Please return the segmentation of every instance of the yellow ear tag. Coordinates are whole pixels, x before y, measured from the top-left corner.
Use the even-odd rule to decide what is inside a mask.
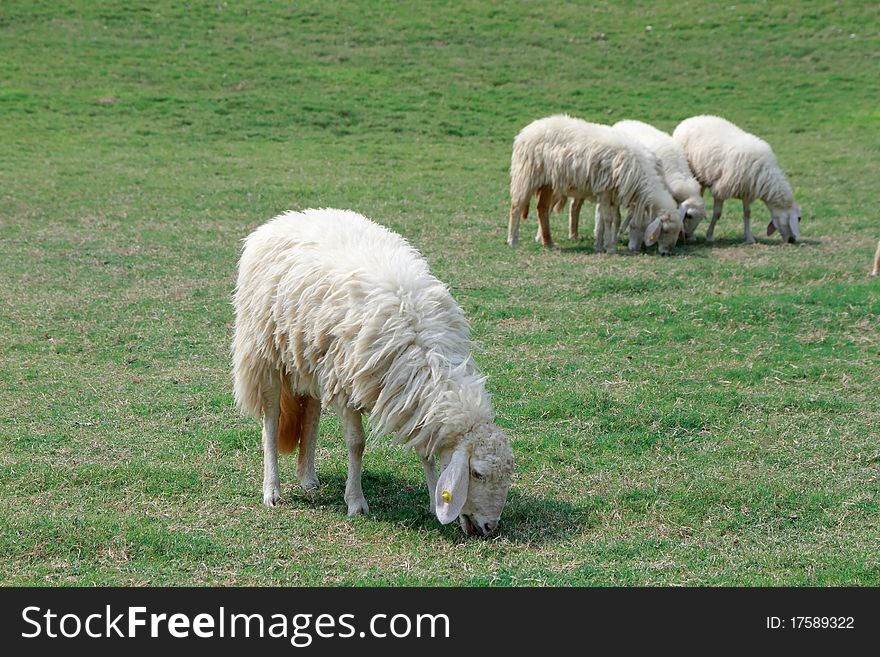
[[[441,497],[446,504],[450,503],[452,499],[452,495],[449,490],[444,490],[441,495]]]

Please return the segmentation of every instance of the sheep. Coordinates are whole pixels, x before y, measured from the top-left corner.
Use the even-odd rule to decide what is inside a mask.
[[[771,217],[767,230],[768,237],[778,230],[784,243],[796,243],[800,238],[801,208],[796,204],[792,190],[769,144],[720,117],[704,115],[689,118],[681,122],[673,133],[673,139],[681,145],[696,179],[703,188],[710,187],[714,202],[713,217],[707,229],[706,242],[713,242],[715,226],[721,215],[724,201],[730,198],[742,199],[745,243],[755,243],[750,226],[750,206],[753,201],[762,200],[768,207]]]
[[[613,253],[617,239],[614,216],[619,216],[619,207],[626,207],[639,221],[650,212],[655,218],[644,226],[644,243],[649,246],[657,241],[660,254],[669,255],[676,242],[682,225],[680,211],[661,181],[645,151],[630,139],[607,126],[590,123],[564,115],[556,115],[534,121],[520,131],[514,142],[510,171],[510,188],[511,202],[507,241],[510,246],[517,246],[520,219],[527,217],[531,197],[536,194],[541,240],[545,246],[552,246],[549,224],[550,205],[564,197],[573,198],[570,235],[576,235],[577,214],[584,199],[589,199],[598,203],[597,213],[600,217],[595,234],[595,250]]]
[[[870,276],[876,277],[880,272],[880,242],[878,242],[878,246],[876,252],[875,252],[873,268]]]
[[[273,507],[281,500],[277,454],[299,448],[297,478],[304,489],[316,488],[315,449],[321,405],[335,409],[341,418],[348,450],[348,472],[345,494],[349,517],[370,511],[360,483],[365,441],[361,414],[368,413],[375,433],[396,433],[396,441],[419,454],[428,486],[431,512],[445,525],[457,518],[466,534],[489,536],[499,523],[513,473],[513,453],[508,439],[496,424],[484,377],[472,360],[468,321],[444,284],[430,274],[426,261],[399,235],[352,211],[329,209],[311,209],[281,214],[255,230],[244,241],[234,296],[233,383],[236,405],[244,412],[261,420],[264,457],[263,503]]]
[[[625,120],[616,123],[611,127],[622,132],[632,139],[639,142],[657,158],[661,176],[676,202],[683,204],[685,209],[684,224],[684,241],[693,241],[697,226],[706,217],[706,213],[701,186],[694,177],[682,148],[670,135],[646,123],[633,120]]]

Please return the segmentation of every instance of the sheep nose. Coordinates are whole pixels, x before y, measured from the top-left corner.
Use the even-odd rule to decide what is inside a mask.
[[[483,526],[484,532],[484,536],[488,536],[492,534],[492,532],[497,528],[497,523],[486,522]]]

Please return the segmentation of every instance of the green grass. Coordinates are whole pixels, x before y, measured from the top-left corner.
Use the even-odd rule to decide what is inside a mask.
[[[555,3],[217,3],[45,2],[6,0],[0,7],[0,582],[5,584],[744,585],[880,585],[880,283],[866,276],[878,237],[880,29],[871,3]],[[480,542],[429,517],[418,459],[383,440],[368,450],[364,486],[373,515],[349,521],[344,504],[345,450],[337,420],[325,413],[318,457],[322,488],[310,495],[294,486],[292,461],[282,462],[284,505],[272,511],[261,506],[259,427],[233,408],[229,371],[230,301],[241,238],[284,208],[349,206],[399,231],[423,252],[470,317],[500,422],[512,436],[518,469],[498,538]],[[774,238],[743,245],[739,203],[728,203],[714,248],[700,240],[671,258],[593,255],[591,238],[570,244],[558,217],[552,223],[561,249],[545,252],[528,239],[518,251],[506,248],[507,173],[512,137],[528,121],[560,110],[603,123],[638,117],[670,131],[686,115],[718,112],[772,142],[804,209],[803,244],[784,248]]]

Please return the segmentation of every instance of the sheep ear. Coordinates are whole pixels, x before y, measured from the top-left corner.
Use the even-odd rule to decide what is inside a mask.
[[[442,524],[448,524],[458,517],[467,498],[469,479],[469,455],[465,449],[456,449],[449,463],[440,476],[435,491],[436,516]]]
[[[656,243],[659,238],[662,226],[662,218],[658,217],[647,227],[644,238],[644,242],[646,246],[651,246]]]
[[[687,208],[685,204],[685,202],[682,202],[679,207],[679,213],[681,221],[682,219],[683,221],[687,214]]]
[[[772,221],[768,223],[767,230],[767,235],[768,237],[772,235],[776,230],[776,227]]]

